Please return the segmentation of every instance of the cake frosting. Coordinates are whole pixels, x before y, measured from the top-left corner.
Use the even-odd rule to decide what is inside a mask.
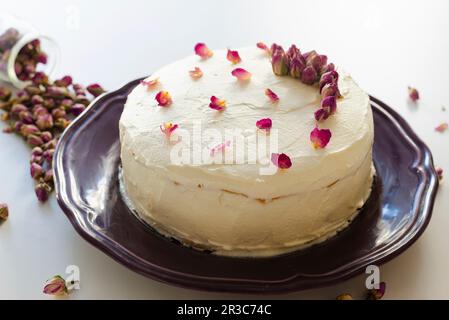
[[[149,79],[160,79],[155,89],[150,90],[143,84],[137,86],[129,95],[120,120],[121,157],[125,192],[139,215],[161,233],[175,238],[187,245],[225,255],[259,256],[283,253],[327,238],[348,225],[370,194],[374,170],[372,165],[373,119],[368,95],[360,89],[350,75],[339,69],[338,85],[342,96],[338,101],[336,113],[318,126],[332,130],[332,139],[324,149],[313,149],[309,139],[310,132],[316,125],[314,114],[322,99],[316,86],[308,86],[293,78],[274,76],[269,58],[264,51],[257,48],[238,48],[242,61],[237,65],[253,73],[250,81],[237,81],[230,73],[235,67],[226,58],[226,50],[216,50],[210,59],[202,59],[193,55],[165,66],[155,72]],[[261,174],[261,169],[268,166],[270,153],[259,155],[261,162],[250,162],[251,152],[246,149],[228,148],[234,157],[240,156],[248,161],[241,163],[214,163],[214,154],[201,151],[210,149],[211,141],[201,141],[196,145],[184,137],[176,141],[176,130],[170,142],[161,134],[160,125],[166,122],[174,123],[194,137],[199,123],[203,132],[212,129],[219,132],[235,128],[243,130],[245,145],[274,134],[279,152],[289,155],[292,165],[288,170],[279,170],[273,174]],[[168,108],[159,107],[154,95],[161,90],[167,90],[174,101]],[[227,101],[223,113],[209,108],[210,96],[217,96]],[[191,149],[190,163],[173,161],[174,150]],[[271,133],[255,129],[255,122],[262,118],[270,118],[273,124]],[[203,75],[200,79],[192,79],[187,72],[197,66],[201,68]],[[269,87],[280,99],[275,105],[263,93]],[[198,156],[203,161],[194,161]]]

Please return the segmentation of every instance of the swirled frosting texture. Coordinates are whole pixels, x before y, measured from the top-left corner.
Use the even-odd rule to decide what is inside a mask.
[[[120,121],[123,172],[126,191],[139,214],[163,233],[173,236],[191,245],[214,250],[224,254],[260,255],[278,253],[325,238],[348,224],[348,220],[366,200],[370,192],[373,172],[372,168],[373,118],[368,96],[356,84],[350,76],[340,70],[339,87],[343,98],[338,100],[337,113],[319,125],[332,131],[332,139],[325,149],[315,151],[309,140],[310,131],[315,127],[314,111],[319,107],[320,97],[317,87],[305,85],[293,78],[274,76],[268,56],[262,50],[255,48],[238,49],[242,62],[236,65],[252,73],[252,80],[245,82],[238,81],[230,73],[235,67],[226,58],[226,50],[217,50],[212,58],[203,60],[196,56],[191,56],[168,65],[155,72],[150,78],[159,77],[160,84],[150,92],[144,85],[137,86],[129,96]],[[278,135],[278,151],[289,155],[293,163],[290,169],[271,175],[261,175],[259,169],[264,164],[173,164],[170,159],[171,149],[186,145],[187,141],[169,143],[160,132],[159,126],[165,122],[174,122],[181,128],[193,133],[194,123],[201,121],[201,130],[214,129],[221,131],[234,128],[247,129],[244,140],[249,143],[265,133],[255,129],[255,122],[262,118],[271,118]],[[168,90],[174,102],[167,108],[158,107],[154,96],[161,90]],[[212,94],[227,101],[227,107],[222,113],[208,107]],[[205,75],[194,81],[187,72],[196,66],[200,67]],[[268,87],[281,99],[274,105],[263,93]],[[201,147],[206,148],[207,140]]]

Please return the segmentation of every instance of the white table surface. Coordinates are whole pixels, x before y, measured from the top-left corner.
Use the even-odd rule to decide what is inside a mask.
[[[4,0],[0,10],[20,15],[57,41],[62,50],[62,60],[57,75],[69,73],[80,83],[99,82],[112,91],[131,80],[149,74],[158,67],[192,53],[193,44],[204,40],[211,48],[253,45],[259,41],[288,45],[293,42],[305,49],[316,49],[350,72],[363,89],[392,106],[403,115],[432,150],[436,164],[449,170],[449,132],[441,134],[433,130],[441,121],[449,121],[449,112],[441,111],[444,104],[448,107],[449,37],[449,0],[416,1],[404,0],[361,1],[357,0],[322,1],[206,1],[136,1],[44,0],[38,1]],[[53,196],[47,204],[41,205],[36,201],[28,169],[29,149],[16,135],[0,134],[0,201],[10,205],[10,219],[0,226],[0,298],[36,299],[49,298],[41,293],[43,282],[54,274],[63,274],[67,265],[78,265],[81,273],[81,289],[73,293],[68,299],[121,298],[143,299],[194,298],[257,298],[261,296],[211,293],[182,289],[150,280],[127,269],[87,243],[74,230],[58,206]],[[431,222],[423,236],[403,254],[381,267],[381,279],[387,282],[387,299],[435,298],[449,299],[449,212],[449,190],[444,180],[438,195]],[[357,297],[363,293],[365,277],[360,276],[335,286],[268,298],[302,299],[307,298],[331,299],[347,290]],[[422,97],[417,107],[407,102],[407,85],[417,86]]]

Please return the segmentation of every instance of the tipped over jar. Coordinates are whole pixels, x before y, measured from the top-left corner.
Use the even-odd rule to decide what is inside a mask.
[[[0,81],[7,82],[18,88],[22,88],[29,84],[39,71],[43,71],[46,75],[51,75],[59,59],[59,52],[56,43],[48,37],[41,34],[32,26],[26,22],[11,15],[4,14],[0,14]]]

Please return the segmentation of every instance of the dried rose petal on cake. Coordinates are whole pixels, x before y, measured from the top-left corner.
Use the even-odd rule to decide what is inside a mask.
[[[315,120],[319,122],[323,121],[329,118],[330,114],[326,109],[319,108],[314,114]]]
[[[172,104],[172,99],[168,91],[159,91],[155,98],[158,103],[158,105],[164,107],[168,106]]]
[[[417,89],[412,87],[408,87],[409,97],[413,102],[415,102],[420,99],[419,93]]]
[[[263,42],[259,42],[255,45],[260,49],[265,50],[269,50],[268,46],[264,43]]]
[[[252,74],[246,70],[242,68],[236,68],[230,73],[239,80],[243,81],[247,81],[247,80],[251,79]]]
[[[194,79],[198,79],[202,77],[203,76],[203,72],[202,71],[199,67],[195,67],[194,70],[190,70],[189,72],[190,76]]]
[[[216,154],[220,152],[223,152],[228,146],[229,148],[231,143],[230,141],[226,141],[226,142],[218,144],[218,145],[210,149],[210,156],[212,157]]]
[[[446,131],[449,127],[448,123],[443,123],[441,124],[435,128],[436,131],[442,133]]]
[[[379,300],[385,295],[386,289],[386,283],[384,282],[380,282],[379,284],[379,288],[377,289],[372,289],[368,290],[366,298],[368,300]]]
[[[215,96],[211,96],[210,101],[209,107],[212,109],[216,110],[221,111],[226,107],[226,101],[218,98]]]
[[[276,153],[272,153],[271,158],[271,162],[279,168],[282,169],[287,169],[291,167],[292,165],[292,163],[290,157],[283,153],[280,154]]]
[[[332,135],[330,130],[328,129],[320,129],[316,127],[315,129],[311,131],[310,136],[310,140],[312,144],[315,149],[322,149],[326,147],[330,140]]]
[[[196,54],[202,58],[205,59],[209,58],[213,56],[213,51],[212,51],[207,47],[205,43],[197,43],[194,48],[195,54]]]
[[[178,127],[178,125],[170,122],[165,122],[167,123],[163,123],[160,127],[161,132],[164,133],[168,138]]]
[[[272,125],[272,120],[269,118],[265,118],[257,121],[256,124],[257,128],[267,130],[271,129]]]
[[[228,49],[227,54],[227,58],[232,64],[236,64],[241,62],[241,59],[238,52],[239,51],[233,50]]]
[[[47,281],[43,289],[43,293],[45,294],[52,295],[58,295],[56,296],[64,295],[68,293],[68,290],[66,285],[66,281],[61,276],[57,275],[52,278],[48,280]]]
[[[146,86],[148,91],[154,89],[159,83],[159,77],[156,78],[148,80],[142,80],[141,83],[144,86]]]
[[[335,112],[337,107],[336,98],[335,96],[327,96],[329,97],[325,97],[321,102],[321,108],[325,110],[330,114],[336,113]]]
[[[270,99],[270,101],[274,103],[275,102],[279,101],[279,99],[278,95],[271,90],[272,89],[267,88],[265,91],[265,95]]]

